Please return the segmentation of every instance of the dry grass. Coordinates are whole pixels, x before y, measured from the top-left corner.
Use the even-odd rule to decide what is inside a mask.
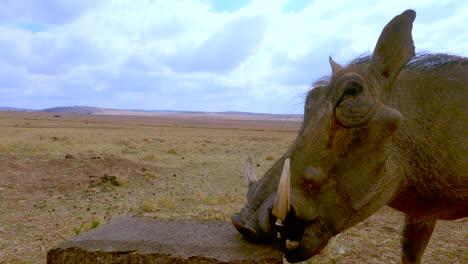
[[[44,263],[47,250],[60,242],[88,229],[122,215],[143,215],[159,217],[229,219],[231,214],[238,211],[245,203],[246,190],[242,173],[246,156],[252,156],[258,175],[262,175],[287,148],[295,137],[298,123],[284,125],[282,121],[253,122],[249,121],[217,121],[146,118],[66,115],[56,118],[51,114],[0,112],[0,263]],[[321,254],[313,258],[309,263],[399,263],[399,235],[401,228],[402,216],[394,210],[384,208],[372,217],[334,238]],[[468,252],[466,248],[467,224],[460,221],[439,223],[423,259],[424,263],[467,263]],[[115,176],[116,185],[107,179],[104,175]],[[65,154],[71,154],[74,158],[65,158]]]

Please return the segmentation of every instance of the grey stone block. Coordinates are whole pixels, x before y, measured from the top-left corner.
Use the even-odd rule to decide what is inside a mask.
[[[70,240],[51,249],[47,255],[47,263],[51,264],[62,263],[172,263],[176,264],[197,263],[213,264],[218,263],[243,263],[254,264],[259,263],[278,264],[283,263],[282,254],[278,248],[270,245],[254,244],[247,241],[239,234],[231,224],[227,222],[210,220],[177,219],[158,219],[154,218],[125,216],[112,221],[105,225],[78,235]]]

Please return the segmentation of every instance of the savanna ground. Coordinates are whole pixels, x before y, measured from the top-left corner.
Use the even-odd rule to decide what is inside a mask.
[[[123,215],[140,215],[156,217],[221,219],[228,221],[232,213],[239,211],[245,203],[246,189],[243,173],[244,162],[248,156],[252,156],[256,167],[257,175],[262,175],[288,147],[295,137],[300,124],[297,120],[266,120],[187,117],[179,118],[175,116],[153,117],[70,115],[42,113],[0,112],[0,263],[45,263],[47,250],[73,236]],[[402,229],[402,214],[386,206],[370,218],[334,238],[321,254],[311,259],[308,263],[399,263],[400,255],[399,235]],[[468,224],[463,220],[453,221],[439,221],[423,259],[423,263],[468,263]]]

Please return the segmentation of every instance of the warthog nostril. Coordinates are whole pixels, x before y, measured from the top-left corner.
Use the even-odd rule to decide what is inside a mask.
[[[238,231],[240,233],[247,239],[252,241],[256,241],[259,240],[259,236],[258,233],[251,229],[245,226],[245,223],[242,221],[239,213],[237,213],[231,216],[231,220],[234,226]]]
[[[239,227],[240,223],[240,217],[238,213],[234,214],[231,217],[231,221],[236,228],[237,229],[239,230],[240,226]]]

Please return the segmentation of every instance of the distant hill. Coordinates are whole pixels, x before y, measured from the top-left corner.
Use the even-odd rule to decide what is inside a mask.
[[[290,119],[302,118],[302,114],[281,114],[261,113],[257,113],[236,111],[214,112],[192,111],[161,110],[150,110],[128,109],[116,109],[104,108],[89,106],[63,106],[59,107],[55,107],[38,110],[7,107],[0,107],[0,111],[30,111],[54,113],[79,114],[92,114],[115,115],[132,115],[136,116],[145,115],[145,116],[152,115],[182,115],[217,116],[236,117],[240,116],[247,117],[258,117],[271,119],[276,118],[282,118]]]
[[[37,111],[41,112],[60,113],[79,114],[87,114],[104,113],[105,109],[97,107],[85,106],[65,106],[63,107],[56,107],[43,109]]]
[[[19,108],[9,107],[8,107],[0,107],[0,111],[36,111],[32,109]]]

